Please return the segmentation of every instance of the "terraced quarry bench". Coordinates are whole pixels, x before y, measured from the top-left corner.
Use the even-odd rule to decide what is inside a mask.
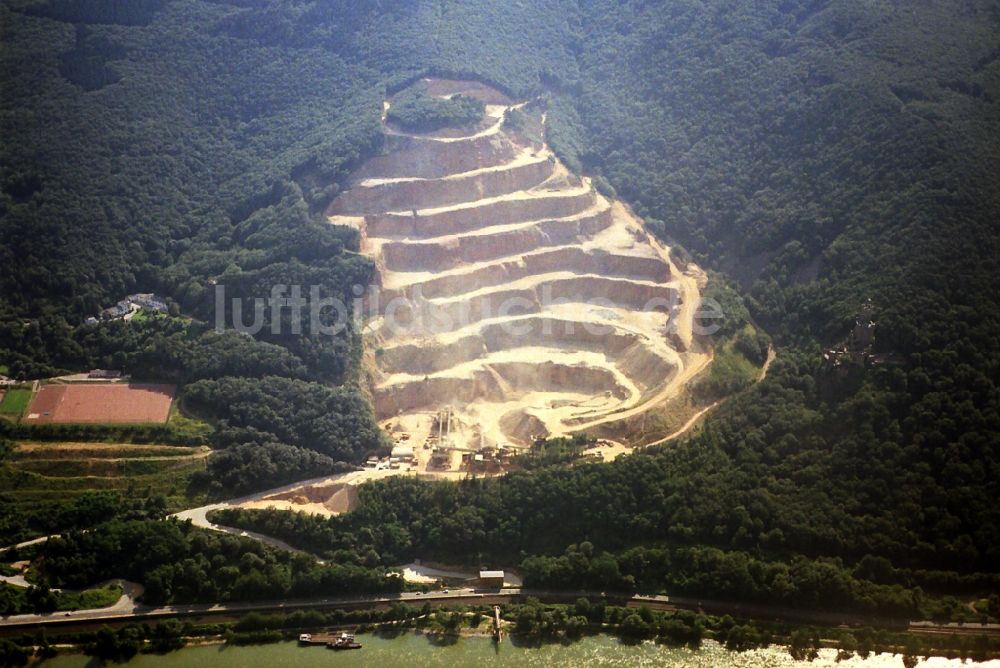
[[[533,437],[579,431],[632,418],[668,399],[711,359],[691,329],[702,275],[694,265],[679,270],[666,248],[650,236],[626,207],[597,193],[588,180],[570,173],[545,144],[508,128],[503,119],[514,105],[490,104],[485,126],[464,137],[409,135],[387,128],[390,151],[366,163],[328,211],[332,223],[352,225],[361,232],[362,251],[377,260],[380,292],[366,334],[367,346],[374,354],[373,391],[378,418],[401,420],[450,408],[471,447],[530,442]]]

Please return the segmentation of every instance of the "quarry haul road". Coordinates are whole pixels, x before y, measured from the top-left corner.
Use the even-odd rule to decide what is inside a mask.
[[[686,423],[678,430],[662,438],[647,444],[639,446],[643,448],[653,446],[660,445],[675,439],[691,431],[705,414],[717,407],[731,397],[728,397],[718,400],[704,407],[690,417]],[[776,352],[772,344],[768,350],[767,358],[758,375],[755,383],[759,383],[766,378],[768,371],[776,356]]]
[[[739,618],[840,627],[873,626],[920,634],[982,636],[1000,636],[1000,624],[938,624],[933,622],[865,616],[835,611],[814,611],[686,597],[627,595],[582,590],[561,592],[525,589],[480,590],[462,589],[448,592],[405,592],[393,595],[276,600],[232,603],[153,606],[137,604],[127,611],[117,607],[61,613],[18,615],[0,618],[0,635],[17,635],[41,626],[52,627],[56,630],[70,630],[106,624],[120,624],[176,618],[230,617],[249,612],[276,612],[309,609],[357,609],[387,607],[396,603],[454,605],[488,605],[517,603],[531,597],[546,603],[571,603],[582,597],[593,599],[606,598],[609,603],[634,608],[644,607],[664,611],[687,610],[702,611],[709,614],[729,614]]]
[[[448,444],[471,450],[529,446],[536,437],[575,433],[597,427],[626,441],[640,416],[673,397],[713,360],[709,344],[694,337],[695,317],[707,277],[694,263],[673,258],[671,249],[653,237],[636,214],[612,194],[602,194],[589,177],[569,171],[545,141],[545,115],[525,102],[515,103],[486,86],[474,85],[472,92],[507,102],[486,105],[487,118],[480,127],[453,130],[465,134],[405,133],[383,122],[388,150],[362,164],[326,210],[330,224],[353,226],[361,236],[361,252],[375,260],[382,296],[365,331],[365,347],[376,352],[368,369],[376,417],[401,432],[431,434],[435,414],[448,411]],[[418,83],[439,96],[470,92],[468,82],[428,78]],[[520,123],[504,123],[509,110],[521,109]]]
[[[383,104],[382,120],[384,125],[382,130],[387,134],[402,137],[414,138],[445,143],[451,143],[498,134],[503,124],[504,118],[504,112],[505,108],[520,109],[525,107],[527,103],[523,102],[511,105],[487,105],[486,115],[496,120],[488,126],[471,135],[453,137],[416,134],[394,129],[386,123],[386,116],[391,104],[387,100]]]

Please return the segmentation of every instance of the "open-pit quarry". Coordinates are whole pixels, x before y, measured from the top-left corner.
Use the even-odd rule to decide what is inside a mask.
[[[429,93],[444,96],[461,93],[480,97],[487,105],[483,123],[465,132],[409,134],[385,124],[387,151],[364,165],[328,209],[330,223],[354,226],[360,231],[362,252],[376,260],[379,288],[367,297],[371,313],[364,329],[375,410],[383,425],[417,435],[415,446],[452,446],[466,452],[530,443],[536,437],[594,430],[627,441],[627,423],[671,398],[712,359],[710,348],[692,333],[704,275],[695,265],[679,267],[666,247],[653,238],[626,206],[597,192],[589,179],[569,172],[544,142],[544,113],[531,104],[517,103],[480,84],[423,80]]]

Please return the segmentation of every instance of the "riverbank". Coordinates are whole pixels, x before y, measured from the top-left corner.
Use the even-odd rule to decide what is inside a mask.
[[[670,647],[652,642],[628,643],[606,635],[588,636],[571,643],[553,643],[536,646],[515,640],[494,645],[490,639],[479,636],[456,638],[455,642],[444,644],[416,630],[392,637],[371,633],[358,635],[363,650],[347,653],[331,652],[319,647],[300,647],[294,641],[252,646],[198,645],[165,654],[142,654],[125,664],[137,668],[177,668],[182,667],[241,668],[252,665],[343,666],[367,666],[404,665],[416,668],[431,668],[459,666],[480,666],[542,668],[575,668],[581,665],[607,667],[632,666],[644,667],[725,668],[781,668],[787,666],[811,666],[817,668],[902,668],[903,657],[897,654],[872,655],[863,659],[859,657],[838,661],[836,649],[822,649],[814,661],[807,663],[792,659],[786,647],[777,646],[737,653],[727,650],[717,642],[707,641],[698,649]],[[1000,668],[1000,661],[972,662],[935,657],[918,664],[930,668],[956,668],[960,667]],[[52,668],[84,668],[94,659],[81,654],[60,656],[38,664]]]
[[[663,647],[685,647],[694,652],[716,643],[739,656],[750,656],[753,652],[778,648],[790,658],[808,659],[830,651],[843,660],[897,653],[908,660],[903,665],[914,666],[919,657],[933,656],[984,661],[992,657],[1000,660],[1000,642],[991,637],[946,633],[923,635],[886,629],[831,627],[805,627],[775,622],[754,622],[681,610],[656,610],[647,605],[612,605],[605,601],[580,598],[571,604],[545,604],[530,598],[524,602],[499,605],[504,646],[541,649],[551,646],[570,647],[599,636],[629,647],[651,643]],[[43,637],[61,653],[84,647],[90,655],[110,661],[141,661],[143,656],[164,656],[214,642],[229,647],[263,647],[291,642],[301,633],[350,630],[381,641],[415,635],[438,647],[450,647],[467,641],[492,643],[494,605],[481,603],[469,606],[458,601],[434,607],[427,599],[419,608],[399,601],[382,608],[286,611],[183,621],[168,619],[147,623],[123,622],[115,629],[96,624],[74,630],[64,629]],[[10,642],[22,646],[24,656],[38,649],[39,635],[26,630],[21,636],[9,635]]]

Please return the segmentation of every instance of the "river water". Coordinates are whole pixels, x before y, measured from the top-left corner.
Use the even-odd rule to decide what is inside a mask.
[[[626,646],[613,637],[602,635],[588,637],[569,645],[518,646],[506,639],[498,648],[486,637],[467,637],[445,646],[434,643],[424,635],[407,633],[395,638],[382,638],[368,634],[357,636],[364,647],[360,650],[335,652],[321,646],[300,647],[294,642],[234,647],[216,645],[187,648],[164,655],[140,655],[126,665],[136,668],[254,668],[272,666],[330,667],[353,666],[425,668],[452,667],[568,668],[582,666],[658,668],[664,667],[719,668],[778,668],[788,666],[827,668],[902,668],[900,656],[882,655],[836,663],[834,650],[823,650],[819,659],[811,663],[793,661],[784,647],[775,647],[743,653],[729,652],[715,642],[706,641],[700,650],[662,647],[651,642]],[[929,661],[919,663],[922,668],[958,668],[962,666],[984,666],[1000,668],[1000,660],[978,663],[932,657]],[[81,655],[67,655],[40,664],[52,668],[84,668],[91,659]]]

